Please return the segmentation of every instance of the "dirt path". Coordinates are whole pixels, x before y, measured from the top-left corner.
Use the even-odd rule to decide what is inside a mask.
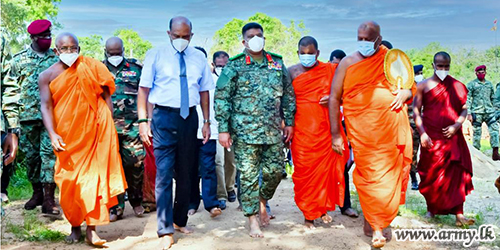
[[[196,232],[190,235],[175,234],[176,244],[170,249],[174,250],[213,249],[346,249],[370,249],[370,239],[362,234],[362,217],[354,219],[341,215],[338,210],[330,213],[335,221],[329,226],[321,225],[314,231],[305,231],[301,225],[303,218],[293,199],[293,184],[290,178],[281,183],[274,199],[270,201],[272,211],[277,217],[268,228],[264,229],[265,239],[252,239],[247,235],[246,220],[240,212],[236,210],[237,203],[228,203],[228,207],[221,216],[213,220],[202,207],[195,215],[190,217],[188,225],[193,226]],[[156,214],[152,213],[142,218],[137,218],[133,216],[131,208],[127,205],[124,219],[106,226],[99,227],[98,231],[102,237],[108,240],[108,249],[155,249],[158,243],[158,239],[156,235]],[[481,213],[485,224],[491,224],[500,225],[500,195],[493,188],[492,184],[500,169],[500,165],[489,161],[487,157],[474,156],[475,177],[473,181],[476,189],[467,199],[465,206],[465,212]],[[2,240],[2,249],[92,249],[84,244],[67,245],[63,243],[44,243],[20,242],[13,239],[11,234],[5,232]],[[457,249],[462,248],[461,243],[403,242],[392,241],[383,249]],[[415,217],[403,215],[396,218],[392,225],[394,228],[429,227],[441,227],[441,225],[431,224],[420,217]],[[22,202],[15,202],[7,207],[8,213],[7,219],[13,221],[22,220]],[[69,234],[69,225],[64,221],[47,221],[50,228]],[[494,245],[482,245],[475,243],[471,249],[500,249],[500,231],[496,227],[497,241]],[[420,193],[413,191],[409,191],[409,199],[421,199]],[[353,205],[359,208],[359,204],[355,200]],[[474,155],[478,152],[472,151]]]

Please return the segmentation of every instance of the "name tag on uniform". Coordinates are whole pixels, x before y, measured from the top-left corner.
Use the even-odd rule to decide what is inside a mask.
[[[122,71],[121,74],[122,72],[122,77],[135,77],[137,74],[137,72],[133,71]]]

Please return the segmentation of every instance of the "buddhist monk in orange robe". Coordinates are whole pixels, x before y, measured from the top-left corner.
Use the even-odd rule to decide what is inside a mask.
[[[336,205],[342,206],[344,198],[344,166],[349,156],[347,141],[341,130],[345,145],[343,156],[335,152],[331,147],[330,124],[328,110],[328,98],[331,85],[337,64],[324,63],[317,60],[319,53],[317,41],[313,37],[305,36],[299,42],[298,51],[300,63],[289,68],[296,97],[297,109],[295,116],[295,135],[291,147],[294,164],[294,172],[293,177],[295,196],[295,202],[304,215],[306,228],[314,229],[314,220],[321,217],[324,223],[332,223],[332,218],[326,212],[334,210]]]
[[[450,55],[445,52],[438,52],[434,57],[433,65],[435,72],[433,76],[418,84],[417,92],[414,105],[414,112],[415,122],[421,136],[422,147],[418,169],[421,180],[419,190],[426,199],[429,218],[437,214],[456,214],[456,226],[471,225],[476,222],[472,219],[467,219],[463,213],[463,205],[468,194],[473,190],[472,177],[473,173],[471,157],[468,147],[462,132],[462,124],[466,120],[467,112],[466,104],[468,91],[465,85],[448,75],[451,59]]]
[[[377,248],[385,245],[386,239],[381,231],[388,226],[397,215],[399,205],[405,203],[405,195],[412,156],[412,145],[411,130],[407,116],[407,106],[406,102],[411,101],[415,87],[411,90],[399,90],[392,86],[387,80],[384,73],[384,59],[388,49],[381,45],[380,26],[374,22],[365,22],[358,27],[358,51],[343,59],[338,66],[334,78],[329,103],[329,107],[333,149],[341,154],[345,147],[345,143],[341,133],[342,128],[339,124],[339,107],[342,100],[348,139],[352,145],[356,166],[353,175],[353,181],[358,192],[361,206],[365,219],[365,226],[364,231],[367,236],[372,236],[372,245]]]
[[[115,88],[113,76],[101,62],[90,58],[78,55],[80,50],[77,39],[73,34],[63,33],[56,38],[56,48],[60,61],[55,64],[42,73],[39,78],[39,85],[42,103],[42,112],[44,124],[49,133],[57,159],[55,166],[55,180],[60,190],[60,204],[65,215],[72,227],[72,232],[66,241],[77,242],[81,235],[80,225],[85,221],[87,225],[86,234],[86,240],[90,245],[102,246],[106,241],[100,239],[95,230],[95,226],[109,223],[109,209],[117,204],[117,195],[123,193],[127,187],[118,150],[118,139],[112,116],[112,104],[110,96],[114,92]]]

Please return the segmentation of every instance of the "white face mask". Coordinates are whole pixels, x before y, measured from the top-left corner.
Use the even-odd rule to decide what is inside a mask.
[[[442,81],[448,76],[449,72],[450,71],[442,70],[435,70],[435,73],[438,78]]]
[[[254,36],[254,37],[250,39],[247,43],[249,47],[250,50],[254,52],[260,52],[263,50],[264,46],[264,38],[258,36]]]
[[[69,67],[71,67],[73,64],[78,58],[79,55],[76,51],[75,53],[64,53],[59,55],[59,59],[65,64]]]
[[[179,52],[181,52],[185,50],[188,46],[190,41],[185,39],[179,38],[172,40],[172,44],[175,49]]]
[[[379,38],[378,36],[377,39],[374,41],[358,41],[358,49],[359,53],[365,57],[369,57],[373,55],[376,51],[375,47],[374,49],[375,44]]]
[[[424,80],[424,79],[423,75],[416,75],[418,76],[414,76],[416,77],[414,78],[417,83],[418,83]]]
[[[216,67],[215,70],[215,74],[218,76],[220,76],[222,71],[223,67]]]
[[[108,62],[115,67],[118,67],[116,66],[120,65],[124,58],[122,57],[124,56],[112,56],[107,58]]]

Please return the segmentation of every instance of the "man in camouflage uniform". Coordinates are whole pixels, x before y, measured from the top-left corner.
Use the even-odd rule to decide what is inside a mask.
[[[408,113],[410,124],[412,130],[413,148],[413,154],[410,173],[411,183],[411,190],[418,190],[417,167],[418,150],[420,145],[420,136],[417,129],[413,116],[414,112],[413,111],[413,105],[408,105]],[[415,65],[414,67],[415,77],[415,81],[418,83],[424,80],[423,75],[423,65]]]
[[[4,77],[8,67],[5,67],[7,61],[11,59],[11,55],[6,43],[5,33],[2,29],[0,37],[0,56],[1,76],[0,83],[1,81],[2,104],[1,121],[1,133],[2,157],[0,163],[1,185],[1,203],[8,202],[7,189],[11,175],[13,171],[13,162],[16,156],[18,145],[18,133],[14,133],[20,129],[14,124],[10,124],[8,119],[6,121],[3,110],[11,111],[9,115],[12,119],[10,121],[14,121],[18,119],[19,111],[19,103],[18,98],[19,88],[17,84],[12,86],[6,86],[3,81],[3,77]],[[9,92],[14,95],[10,97],[5,95],[5,99],[3,93],[5,92],[6,88],[9,88]],[[1,211],[3,217],[4,212],[2,207]],[[4,155],[8,155],[5,159]]]
[[[475,70],[477,78],[467,84],[468,93],[467,100],[467,106],[470,111],[468,118],[473,126],[473,146],[479,150],[481,147],[480,142],[483,122],[485,122],[488,126],[490,137],[490,143],[493,150],[492,159],[496,161],[500,160],[500,156],[498,152],[499,142],[499,127],[496,119],[494,103],[495,103],[495,95],[493,86],[491,82],[485,79],[486,73],[486,65],[477,66]]]
[[[128,187],[127,192],[129,201],[137,217],[145,213],[141,203],[143,198],[142,189],[144,168],[143,161],[145,157],[145,152],[139,136],[139,132],[137,122],[137,107],[136,102],[138,87],[142,69],[142,65],[138,64],[137,60],[124,58],[124,54],[123,41],[117,37],[111,37],[106,41],[105,54],[106,59],[103,63],[107,66],[108,70],[115,76],[116,91],[112,96],[114,111],[113,115],[119,139],[119,149]],[[110,209],[110,221],[115,221],[122,217],[125,206],[124,196],[123,194],[118,197],[119,203],[118,205]]]
[[[29,48],[25,49],[13,56],[9,64],[8,69],[4,83],[8,86],[13,86],[18,85],[20,88],[20,97],[14,97],[18,94],[6,89],[2,96],[12,98],[18,98],[22,106],[20,107],[19,120],[12,111],[4,109],[4,113],[12,126],[16,127],[20,124],[22,132],[20,138],[20,148],[25,156],[24,163],[25,161],[28,171],[28,177],[33,187],[33,195],[29,201],[25,204],[25,209],[30,210],[35,209],[37,206],[42,205],[42,213],[52,215],[59,215],[61,211],[55,206],[54,193],[56,186],[54,182],[54,165],[56,159],[51,145],[51,141],[42,121],[42,116],[40,108],[40,98],[38,84],[38,75],[59,60],[54,51],[50,49],[51,41],[51,23],[47,20],[35,20],[28,27],[28,33],[30,33],[32,42]]]
[[[219,141],[223,147],[230,149],[233,139],[236,164],[241,173],[241,192],[242,208],[245,216],[250,218],[250,237],[263,237],[256,214],[260,212],[260,219],[263,226],[269,224],[269,217],[265,209],[265,203],[272,198],[277,187],[282,177],[283,159],[283,144],[281,132],[281,125],[280,108],[283,109],[285,123],[284,136],[286,142],[290,141],[293,135],[293,127],[295,108],[295,97],[289,74],[284,64],[281,56],[264,51],[263,27],[256,23],[248,23],[242,28],[243,42],[246,48],[243,53],[231,58],[218,79],[215,97],[215,110],[219,128]],[[259,188],[259,174],[262,170],[262,184]]]

